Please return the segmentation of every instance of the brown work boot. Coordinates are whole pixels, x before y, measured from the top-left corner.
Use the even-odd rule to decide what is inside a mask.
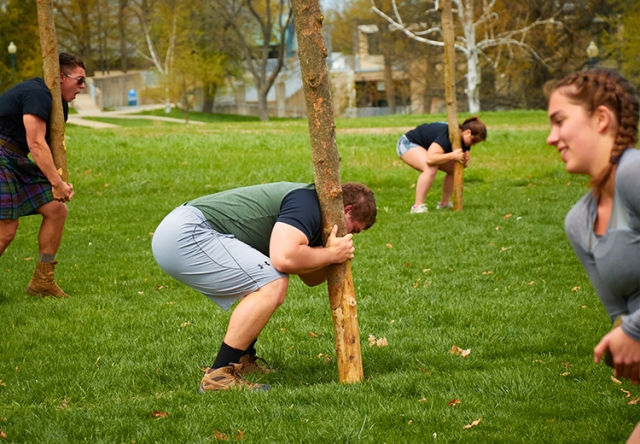
[[[51,262],[38,262],[36,268],[34,275],[26,289],[27,293],[34,296],[40,296],[69,297],[56,283],[54,279],[54,268],[58,261],[53,261]]]
[[[202,395],[206,391],[214,391],[232,389],[247,389],[251,391],[258,390],[269,390],[271,387],[267,384],[262,384],[252,383],[243,379],[238,372],[241,368],[241,364],[232,364],[217,369],[207,368],[197,392]]]
[[[265,359],[254,355],[247,354],[240,358],[240,363],[241,367],[238,371],[239,375],[244,375],[250,373],[255,372],[263,374],[273,373],[275,370],[271,369]],[[260,361],[265,365],[262,365],[256,361]]]

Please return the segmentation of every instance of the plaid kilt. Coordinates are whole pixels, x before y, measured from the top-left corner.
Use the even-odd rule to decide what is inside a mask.
[[[0,219],[11,219],[16,220],[23,216],[36,214],[39,207],[54,200],[50,183],[34,162],[26,156],[21,156],[0,145]]]

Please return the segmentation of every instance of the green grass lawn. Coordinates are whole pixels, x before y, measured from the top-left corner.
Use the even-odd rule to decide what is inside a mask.
[[[473,147],[471,165],[465,172],[464,211],[435,211],[443,179],[439,175],[428,197],[429,214],[409,215],[417,173],[397,159],[394,147],[404,128],[445,116],[401,116],[336,121],[342,180],[366,182],[375,192],[379,210],[378,223],[356,238],[356,256],[352,264],[357,297],[365,381],[349,385],[338,384],[332,321],[325,286],[309,289],[292,276],[288,297],[258,340],[258,351],[278,372],[255,379],[273,385],[267,393],[235,391],[197,395],[203,368],[212,364],[230,316],[201,295],[166,276],[155,263],[150,249],[152,233],[165,215],[188,199],[233,187],[283,180],[311,182],[313,175],[306,122],[295,120],[208,123],[203,126],[169,125],[98,130],[69,126],[67,143],[70,177],[76,191],[58,258],[57,280],[72,297],[66,300],[36,299],[23,293],[37,258],[38,217],[23,218],[17,237],[0,260],[0,427],[9,442],[50,443],[209,443],[221,440],[249,442],[480,443],[591,443],[624,442],[639,419],[638,405],[627,405],[640,394],[630,383],[614,384],[609,368],[592,363],[592,349],[609,327],[607,316],[563,233],[565,213],[586,190],[586,178],[568,176],[554,148],[544,145],[547,134],[545,112],[481,113],[490,128],[487,142]],[[387,347],[369,346],[368,336],[388,339]],[[453,346],[471,350],[466,358],[448,353]],[[462,428],[482,417],[477,427]],[[155,411],[169,414],[155,419]]]

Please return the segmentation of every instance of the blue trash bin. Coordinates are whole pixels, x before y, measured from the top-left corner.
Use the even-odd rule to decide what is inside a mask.
[[[128,105],[131,106],[137,106],[138,100],[138,98],[137,93],[135,89],[131,89],[128,93]]]

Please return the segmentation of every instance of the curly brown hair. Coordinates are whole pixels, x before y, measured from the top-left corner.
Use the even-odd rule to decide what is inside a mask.
[[[348,182],[342,184],[343,200],[343,206],[351,205],[352,207],[351,217],[355,220],[365,223],[367,229],[371,227],[376,221],[377,209],[373,192],[364,184],[356,182]]]
[[[592,178],[590,182],[594,195],[599,196],[605,188],[613,190],[615,178],[615,171],[619,160],[625,150],[636,146],[638,139],[639,105],[638,97],[630,83],[617,71],[610,69],[595,69],[569,75],[555,84],[550,92],[558,90],[571,101],[583,107],[591,116],[599,106],[605,106],[615,115],[618,125],[616,137],[611,151],[610,162],[598,176]]]

